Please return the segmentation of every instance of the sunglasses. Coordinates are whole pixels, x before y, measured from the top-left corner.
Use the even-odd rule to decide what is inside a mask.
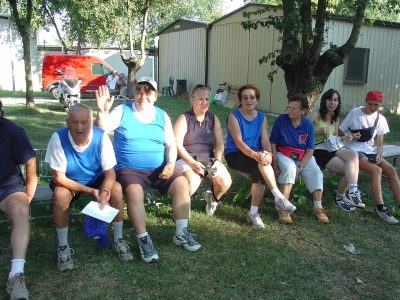
[[[210,91],[211,91],[211,87],[209,85],[201,84],[197,84],[192,90],[190,94],[192,98],[197,89],[206,89]]]
[[[139,85],[139,84],[134,87],[134,88],[136,92],[140,92],[142,91],[147,94],[149,94],[153,91],[155,91],[155,89],[150,85]]]

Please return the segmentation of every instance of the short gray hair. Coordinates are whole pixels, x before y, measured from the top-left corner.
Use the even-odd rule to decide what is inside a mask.
[[[68,113],[67,119],[69,119],[72,113],[79,110],[87,110],[90,114],[91,119],[93,120],[93,114],[92,109],[88,106],[84,104],[80,103],[76,103],[69,108]]]

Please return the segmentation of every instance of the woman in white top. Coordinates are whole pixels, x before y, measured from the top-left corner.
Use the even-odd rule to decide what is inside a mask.
[[[344,143],[346,147],[359,153],[359,166],[361,170],[371,175],[372,179],[371,187],[375,199],[376,205],[375,210],[379,217],[391,224],[397,224],[398,220],[393,217],[383,200],[381,180],[383,174],[389,178],[391,189],[398,204],[400,204],[400,182],[396,170],[392,165],[382,158],[384,135],[389,132],[389,128],[386,118],[377,112],[382,102],[383,97],[380,91],[374,90],[367,93],[366,100],[366,106],[354,108],[350,112],[339,126],[339,134],[342,136],[347,135],[352,136],[352,140]],[[377,135],[377,147],[374,149],[374,139]]]

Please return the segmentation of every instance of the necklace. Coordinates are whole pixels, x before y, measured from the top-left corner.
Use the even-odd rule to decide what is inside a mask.
[[[247,119],[252,119],[254,114],[254,112],[253,114],[254,110],[250,113],[252,114],[246,114],[243,109],[244,108],[240,108],[240,111],[243,116]]]

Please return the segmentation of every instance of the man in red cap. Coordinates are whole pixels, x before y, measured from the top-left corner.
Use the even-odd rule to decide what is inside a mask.
[[[392,215],[384,201],[382,195],[382,187],[381,182],[382,174],[386,175],[389,179],[392,192],[398,204],[400,205],[400,182],[395,168],[384,159],[382,158],[384,135],[389,132],[389,128],[386,118],[378,112],[383,99],[382,91],[374,90],[367,93],[365,106],[352,109],[343,121],[339,127],[339,131],[340,135],[348,135],[353,139],[349,142],[345,142],[345,147],[349,148],[357,152],[360,160],[359,164],[359,168],[372,176],[371,188],[375,199],[376,205],[375,210],[378,216],[390,224],[397,224],[399,221]],[[374,146],[374,139],[377,135],[377,145],[375,150]]]

